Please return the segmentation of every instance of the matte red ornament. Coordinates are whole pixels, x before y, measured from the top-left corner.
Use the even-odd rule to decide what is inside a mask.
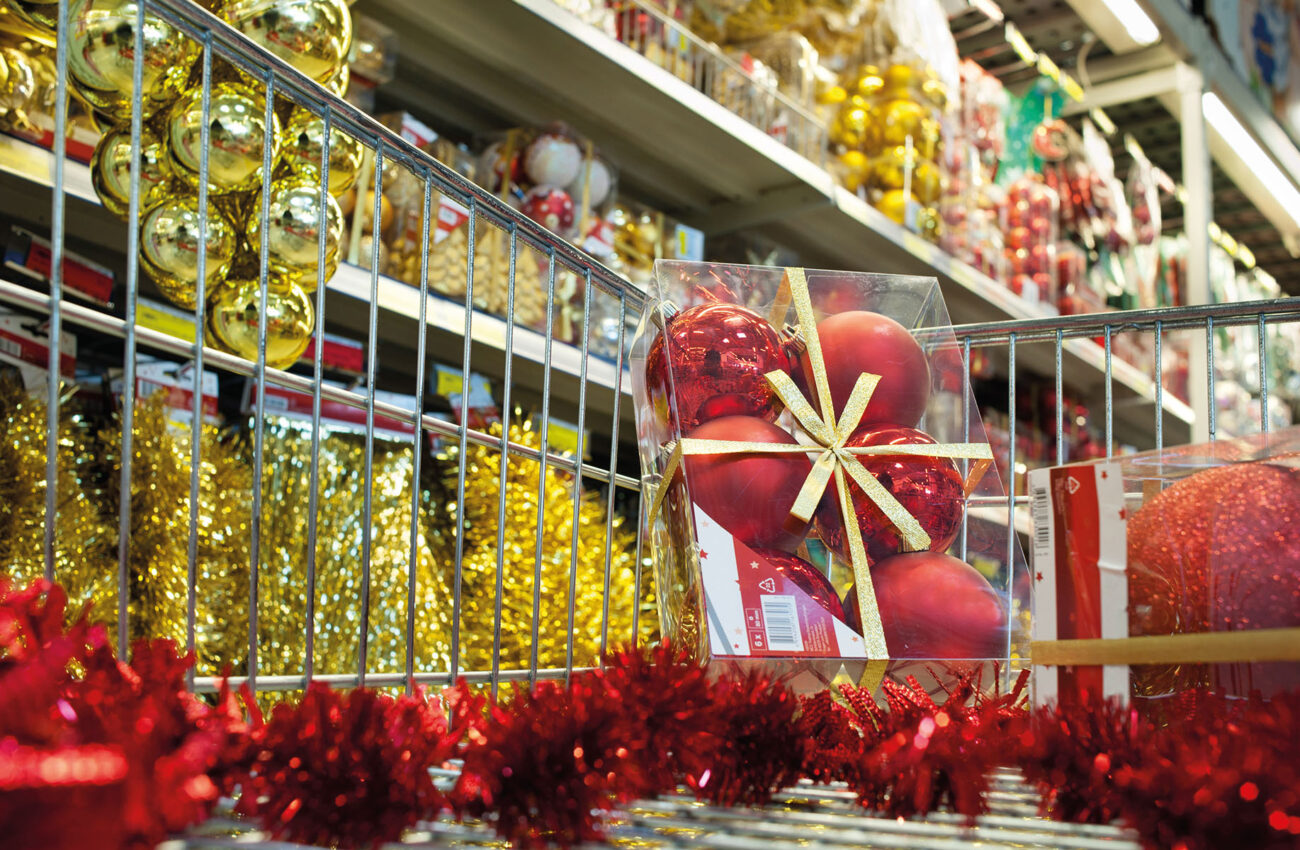
[[[921,552],[896,555],[872,567],[871,576],[890,657],[918,659],[984,659],[1006,657],[1008,650],[1008,623],[1006,611],[995,590],[981,574],[968,564],[942,553]],[[860,631],[861,623],[855,586],[843,600],[849,625]]]
[[[844,610],[838,594],[828,578],[814,565],[795,555],[772,549],[756,549],[755,553],[764,559],[780,573],[794,583],[801,590],[839,620],[844,621]]]
[[[917,520],[931,538],[930,551],[944,552],[955,539],[960,529],[963,497],[963,483],[959,469],[951,459],[898,455],[894,456],[857,456],[861,463]],[[895,525],[858,485],[850,480],[848,485],[868,558],[874,563],[904,550],[904,543]],[[828,487],[816,514],[816,529],[827,547],[848,561],[848,545],[838,493],[833,484]],[[857,431],[847,442],[847,447],[935,444],[934,440],[923,432],[912,428],[887,426]]]
[[[570,230],[573,226],[575,214],[574,202],[568,192],[562,189],[550,186],[536,186],[524,196],[520,208],[523,213],[555,233],[562,234]]]
[[[1199,472],[1163,490],[1130,518],[1127,527],[1130,629],[1136,635],[1300,627],[1300,470],[1266,462],[1229,464]],[[1257,688],[1269,694],[1300,685],[1294,664],[1215,664],[1214,677],[1219,688],[1242,696]]]
[[[694,503],[722,527],[750,547],[789,550],[797,547],[807,533],[808,524],[789,515],[804,481],[811,470],[811,462],[806,455],[752,452],[729,454],[684,456],[683,463],[689,495]],[[795,444],[793,436],[771,423],[754,417],[733,416],[709,421],[687,434],[687,438],[764,443]]]
[[[881,379],[860,422],[863,427],[881,424],[915,426],[925,412],[930,390],[929,367],[925,353],[907,328],[885,315],[866,311],[848,311],[831,316],[819,322],[817,329],[836,416],[842,412],[861,374],[865,372],[879,375]],[[809,389],[815,386],[810,359],[805,355],[802,359],[802,368],[796,378],[806,395],[813,401]]]
[[[670,424],[687,432],[710,420],[728,416],[752,416],[773,421],[783,407],[764,377],[769,371],[789,372],[790,367],[780,335],[764,318],[749,309],[730,303],[710,303],[688,308],[666,320],[666,328],[652,343],[646,362],[646,383],[652,402]]]

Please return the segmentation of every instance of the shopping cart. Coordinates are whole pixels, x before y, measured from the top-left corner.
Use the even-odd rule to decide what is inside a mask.
[[[598,492],[606,505],[603,533],[608,552],[617,513],[642,510],[635,452],[619,446],[630,437],[626,329],[646,305],[643,292],[342,100],[324,95],[319,86],[187,0],[151,0],[137,9],[166,20],[201,46],[203,133],[198,185],[199,233],[206,233],[209,111],[216,63],[232,65],[263,87],[268,122],[277,97],[322,117],[326,130],[319,191],[327,192],[329,137],[345,135],[361,142],[374,159],[371,269],[378,268],[383,177],[391,168],[409,171],[424,185],[421,282],[402,299],[385,298],[393,289],[376,270],[362,276],[369,287],[344,301],[325,278],[325,209],[320,208],[320,270],[313,300],[319,329],[344,305],[354,327],[357,296],[366,309],[364,379],[356,390],[325,382],[322,346],[316,346],[310,375],[267,367],[267,323],[259,324],[257,357],[250,360],[138,325],[140,181],[130,182],[125,311],[120,318],[65,298],[62,265],[69,225],[64,157],[65,114],[57,109],[54,144],[49,292],[0,282],[0,302],[48,317],[49,352],[46,516],[58,515],[61,331],[65,328],[123,340],[121,492],[131,492],[137,353],[142,347],[193,362],[193,395],[190,440],[186,646],[195,647],[204,369],[252,378],[252,484],[246,668],[231,680],[259,692],[296,691],[315,678],[336,686],[404,687],[449,685],[462,677],[496,691],[505,683],[569,677],[583,668],[573,646],[576,582],[569,581],[564,664],[544,665],[535,649],[526,663],[503,663],[501,653],[507,512],[506,479],[512,457],[536,462],[544,481],[547,468],[574,477],[573,517],[583,490]],[[491,450],[499,468],[495,592],[492,602],[468,612],[463,605],[460,560],[466,546],[463,533],[455,541],[447,663],[433,668],[417,662],[416,535],[421,504],[417,487],[410,492],[411,539],[406,581],[403,667],[379,670],[367,664],[371,606],[372,488],[377,419],[410,424],[414,482],[421,480],[422,441],[436,436],[460,458],[453,495],[458,505],[466,500],[468,450],[476,446]],[[1035,803],[1010,773],[996,778],[993,812],[972,831],[956,818],[938,814],[918,823],[871,818],[856,810],[849,795],[836,789],[800,785],[765,811],[712,809],[682,797],[650,801],[619,814],[613,836],[657,846],[736,847],[761,841],[770,846],[819,844],[906,847],[958,847],[971,840],[997,845],[1093,848],[1134,846],[1132,838],[1113,828],[1061,825],[1034,818]],[[1045,373],[1055,382],[1057,462],[1066,462],[1063,360],[1072,339],[1100,339],[1104,361],[1106,454],[1116,451],[1111,343],[1121,334],[1149,334],[1158,364],[1168,334],[1191,331],[1206,345],[1205,399],[1215,399],[1215,329],[1246,324],[1257,328],[1260,363],[1267,364],[1267,333],[1273,324],[1300,320],[1300,309],[1280,300],[961,325],[955,329],[968,382],[973,350],[994,350],[1005,367],[1010,434],[1017,433],[1017,378]],[[267,392],[273,386],[310,396],[310,500],[307,513],[302,665],[297,671],[266,673],[259,662],[258,620],[264,604],[259,574],[269,556],[262,547]],[[559,452],[424,413],[431,355],[430,311],[445,307],[427,283],[431,212],[435,198],[449,197],[467,208],[469,233],[458,362],[463,376],[484,368],[500,376],[501,411],[508,417],[522,395],[539,400],[540,434],[558,417],[576,423],[576,450]],[[316,523],[323,405],[341,404],[364,412],[363,508],[355,665],[319,670],[313,658],[320,527]],[[529,249],[547,260],[547,328],[556,312],[556,277],[569,274],[581,280],[581,329],[591,329],[595,312],[614,317],[609,358],[601,359],[586,332],[573,346],[516,325],[516,259]],[[400,308],[408,318],[404,347],[414,352],[412,383],[415,413],[376,394],[381,318]],[[477,230],[499,230],[508,246],[507,306],[502,320],[475,311]],[[120,499],[116,646],[124,654],[128,643],[128,568],[132,499]],[[254,837],[239,821],[218,819],[187,840],[192,847],[244,845]],[[408,837],[412,843],[487,843],[490,834],[474,827],[438,822]],[[469,618],[494,639],[488,664],[471,663],[464,657],[461,632]],[[1009,485],[1005,506],[1008,563],[1017,549],[1015,513],[1028,501]],[[1151,422],[1156,448],[1164,444],[1164,392],[1157,367]],[[259,283],[264,311],[268,292],[266,203],[262,207]],[[634,639],[640,630],[638,607],[626,635],[601,627],[600,650]],[[54,522],[45,523],[45,576],[57,581]],[[199,251],[195,327],[205,328],[204,250]],[[57,101],[66,102],[68,88],[66,41],[59,41]],[[534,585],[532,632],[564,628],[539,617],[540,585]],[[138,161],[144,119],[137,108],[130,123],[133,161]],[[636,587],[645,580],[646,548],[639,535],[635,543]],[[197,674],[190,685],[201,692],[217,688],[217,677]],[[1259,368],[1262,411],[1268,411],[1268,368]],[[262,172],[263,197],[268,197],[272,163],[267,149]],[[585,435],[596,424],[609,438],[594,449]],[[143,49],[137,25],[135,80],[139,90]],[[609,614],[611,588],[607,555],[602,609]],[[1004,475],[1020,474],[1015,439]],[[1210,437],[1215,435],[1214,405],[1205,410]],[[1041,370],[1043,350],[1052,351],[1051,369]]]

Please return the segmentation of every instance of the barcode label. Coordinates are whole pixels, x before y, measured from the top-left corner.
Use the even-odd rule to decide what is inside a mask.
[[[1031,499],[1031,515],[1033,530],[1032,551],[1034,570],[1038,573],[1055,569],[1054,530],[1055,514],[1052,502],[1052,477],[1050,469],[1032,470],[1027,477],[1027,484]]]
[[[760,597],[765,632],[769,649],[775,651],[803,652],[802,637],[800,633],[797,608],[795,597],[790,595],[765,595]]]
[[[21,344],[7,338],[0,337],[0,352],[16,358],[22,358],[23,350]]]
[[[1032,514],[1034,522],[1034,543],[1036,550],[1045,548],[1050,544],[1051,530],[1051,506],[1048,486],[1039,486],[1032,489]]]

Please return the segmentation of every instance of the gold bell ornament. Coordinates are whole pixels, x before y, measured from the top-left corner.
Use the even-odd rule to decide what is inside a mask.
[[[302,288],[281,278],[268,281],[265,314],[261,313],[260,287],[257,280],[228,281],[214,293],[208,304],[208,327],[204,330],[210,344],[251,361],[257,361],[259,328],[264,319],[266,326],[266,366],[284,370],[294,364],[306,350],[310,342],[315,323],[314,308],[308,295]]]
[[[133,88],[135,33],[138,0],[70,0],[69,17],[68,70],[70,80],[80,96],[94,108],[106,112],[121,121],[129,118],[134,102],[140,101],[146,118],[176,98],[185,85],[198,52],[198,45],[158,16],[146,12],[143,36],[144,47],[142,92],[136,97]]]
[[[196,305],[196,286],[199,276],[198,262],[201,239],[199,210],[196,197],[187,195],[170,195],[152,206],[141,215],[139,257],[141,266],[170,301],[185,309],[193,309]],[[205,281],[209,290],[226,275],[233,259],[236,247],[236,235],[233,227],[214,205],[209,204],[207,220]]]
[[[345,65],[352,40],[352,23],[350,11],[343,0],[233,0],[225,5],[224,16],[236,29],[317,82],[324,83],[336,75],[340,66]]]
[[[126,220],[129,214],[131,167],[131,133],[129,127],[116,127],[102,135],[96,146],[90,164],[92,185],[104,207],[119,218]],[[149,125],[145,124],[141,128],[139,169],[140,191],[140,209],[147,210],[165,197],[172,188],[171,182],[174,172],[169,162],[165,144]]]
[[[324,280],[328,282],[337,269],[339,250],[343,234],[343,216],[338,204],[330,194],[321,194],[317,180],[290,175],[271,182],[267,224],[268,252],[268,268],[276,274],[311,291],[317,287],[321,209],[324,204],[326,223],[326,246]],[[260,191],[254,201],[248,229],[250,245],[260,245],[262,200]]]

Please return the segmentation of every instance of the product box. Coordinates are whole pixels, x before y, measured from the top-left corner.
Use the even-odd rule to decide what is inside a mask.
[[[1028,475],[1034,522],[1033,561],[1035,580],[1032,657],[1037,701],[1080,700],[1084,693],[1124,697],[1147,705],[1196,687],[1243,696],[1255,691],[1271,694],[1300,686],[1300,432],[1300,427],[1250,437],[1185,446],[1033,471]]]
[[[1029,602],[1013,599],[1012,586],[1028,587],[1016,536],[976,509],[1006,503],[936,280],[925,278],[660,260],[630,358],[642,465],[647,539],[651,541],[663,634],[705,659],[774,662],[826,681],[837,675],[932,673],[950,661],[983,662],[1010,658],[1014,627]]]

